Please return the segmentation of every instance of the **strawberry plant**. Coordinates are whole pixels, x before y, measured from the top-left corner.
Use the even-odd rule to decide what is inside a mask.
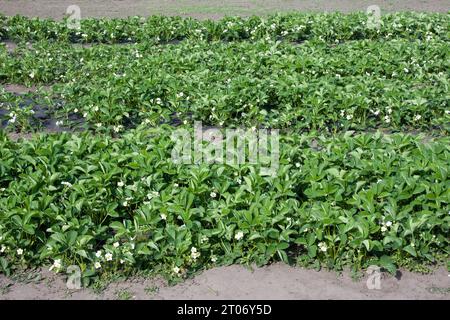
[[[367,28],[365,14],[295,14],[248,18],[230,17],[217,21],[155,16],[147,18],[133,17],[125,19],[83,19],[81,30],[68,30],[64,21],[32,18],[0,16],[0,39],[18,42],[14,51],[0,45],[0,272],[8,274],[22,268],[45,265],[57,273],[74,264],[81,268],[85,285],[98,274],[114,271],[129,272],[141,269],[154,269],[170,277],[183,277],[208,266],[232,263],[255,263],[261,265],[276,261],[337,269],[352,266],[356,271],[374,263],[392,272],[401,266],[421,268],[448,260],[449,248],[450,153],[448,133],[450,120],[448,101],[449,70],[448,14],[399,13],[384,15],[380,29]],[[275,176],[261,176],[261,165],[247,164],[236,165],[218,164],[180,165],[170,160],[174,144],[170,137],[179,126],[191,133],[194,121],[221,128],[280,128],[279,168]],[[34,86],[36,91],[26,94],[14,92],[6,84]],[[9,133],[39,132],[28,139],[11,140]]]
[[[315,135],[289,135],[282,138],[279,172],[276,177],[264,178],[249,164],[236,168],[225,165],[175,165],[171,160],[170,127],[164,126],[157,129],[139,128],[128,132],[118,140],[86,133],[79,135],[64,134],[39,136],[29,141],[12,142],[3,133],[1,137],[1,238],[3,271],[35,263],[50,263],[57,259],[63,265],[76,264],[91,272],[103,270],[164,266],[167,273],[174,275],[173,270],[191,270],[213,263],[250,262],[264,264],[274,260],[290,261],[294,251],[300,264],[318,263],[334,268],[349,264],[362,268],[375,261],[389,261],[393,265],[409,258],[430,263],[440,261],[448,252],[449,210],[448,167],[450,151],[448,138],[440,138],[428,143],[420,142],[421,138],[398,134],[389,136],[368,134],[354,135],[348,133],[330,138],[319,136],[320,150],[311,147],[310,142]]]

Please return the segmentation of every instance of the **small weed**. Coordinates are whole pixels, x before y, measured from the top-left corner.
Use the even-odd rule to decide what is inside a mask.
[[[154,295],[158,293],[159,292],[159,288],[156,286],[149,286],[144,289],[146,293],[146,294],[150,295]]]
[[[132,293],[125,289],[121,289],[117,291],[116,290],[116,295],[119,300],[131,300],[133,297]]]

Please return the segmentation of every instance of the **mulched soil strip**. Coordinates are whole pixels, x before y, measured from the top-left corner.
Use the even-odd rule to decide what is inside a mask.
[[[36,99],[30,98],[26,98],[18,105],[22,109],[31,107],[34,112],[34,114],[30,116],[28,120],[31,127],[36,130],[41,130],[51,132],[78,131],[81,129],[70,129],[73,128],[80,128],[85,123],[85,119],[81,115],[74,113],[69,114],[68,118],[69,126],[61,127],[56,125],[57,120],[54,116],[54,110],[60,108],[64,103],[64,101],[57,101],[55,106],[49,106],[40,104],[36,102]],[[7,108],[0,107],[0,129],[5,129],[8,125],[9,113],[12,111],[5,109]],[[23,90],[22,93],[12,92],[17,96],[24,96]],[[30,93],[36,88],[28,88]]]

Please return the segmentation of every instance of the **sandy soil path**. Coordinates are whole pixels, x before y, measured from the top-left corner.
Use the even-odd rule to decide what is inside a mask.
[[[339,11],[346,12],[366,10],[369,5],[377,4],[383,12],[406,10],[442,12],[448,12],[450,8],[450,0],[409,0],[405,1],[379,0],[363,0],[359,1],[351,0],[230,0],[226,1],[220,0],[114,0],[108,1],[104,0],[0,0],[0,12],[7,15],[21,14],[28,16],[50,17],[57,19],[62,18],[69,5],[79,5],[82,17],[123,17],[136,15],[147,16],[156,14],[190,16],[198,18],[211,18],[216,19],[228,15],[239,15],[266,14],[281,11],[299,10],[304,11]]]
[[[424,275],[403,271],[400,276],[394,277],[382,273],[380,283],[381,289],[368,289],[367,284],[368,274],[355,282],[346,271],[341,276],[334,272],[324,271],[317,271],[291,267],[280,262],[267,267],[251,269],[236,265],[211,269],[204,272],[192,279],[187,280],[174,286],[168,286],[163,279],[150,279],[138,278],[112,283],[102,293],[96,293],[91,289],[82,289],[74,292],[66,288],[64,275],[55,275],[45,270],[41,271],[39,280],[15,282],[0,275],[0,299],[132,299],[229,299],[233,300],[242,299],[392,299],[437,299],[450,300],[450,278],[445,267],[438,269],[432,274]]]

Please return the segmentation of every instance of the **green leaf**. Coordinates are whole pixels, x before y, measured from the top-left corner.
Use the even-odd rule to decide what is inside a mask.
[[[384,268],[390,273],[394,275],[396,273],[397,269],[393,261],[389,256],[383,255],[379,260],[379,265]]]
[[[309,257],[314,258],[316,257],[317,253],[317,246],[315,245],[313,245],[308,247],[308,253]]]
[[[412,256],[417,257],[417,254],[415,249],[410,245],[407,246],[402,249],[407,252],[412,255]]]

